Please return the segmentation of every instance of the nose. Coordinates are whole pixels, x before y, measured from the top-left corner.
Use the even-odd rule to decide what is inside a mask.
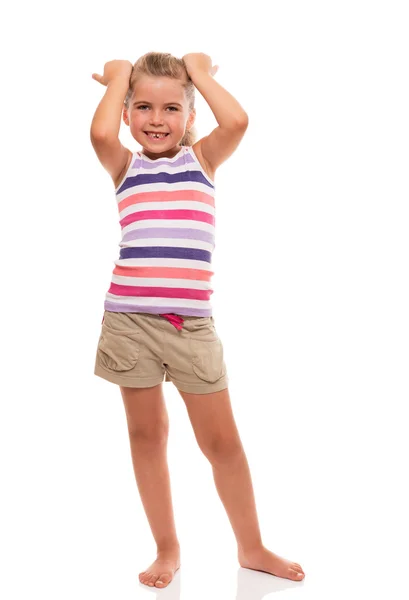
[[[161,116],[160,111],[155,112],[153,111],[152,111],[150,120],[151,124],[159,125],[163,124],[163,119]]]

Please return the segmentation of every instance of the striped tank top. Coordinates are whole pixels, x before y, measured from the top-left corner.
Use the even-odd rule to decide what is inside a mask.
[[[104,309],[113,312],[139,312],[162,315],[174,324],[184,320],[179,315],[206,317],[212,316],[210,297],[213,292],[211,288],[211,261],[215,243],[215,212],[214,183],[204,171],[191,146],[184,146],[173,158],[161,158],[153,160],[138,151],[133,153],[128,171],[115,191],[118,207],[121,235],[119,259],[115,260],[110,287],[105,297]]]

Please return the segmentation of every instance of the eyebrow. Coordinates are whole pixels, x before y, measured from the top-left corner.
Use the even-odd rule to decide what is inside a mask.
[[[133,103],[134,107],[136,104],[151,104],[151,103],[147,101],[142,100],[140,101],[134,101]],[[165,106],[172,105],[176,105],[182,108],[183,108],[182,105],[177,102],[168,102],[170,103],[166,103]]]

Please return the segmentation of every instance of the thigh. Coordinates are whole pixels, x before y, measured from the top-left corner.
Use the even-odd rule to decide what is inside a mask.
[[[121,393],[125,409],[129,433],[132,435],[151,438],[156,436],[160,438],[168,430],[169,422],[163,391],[162,383],[155,386],[147,388],[136,388],[119,386]]]
[[[228,387],[223,390],[206,394],[193,394],[178,390],[185,403],[198,445],[205,454],[217,452],[234,452],[242,447],[237,426],[233,414]]]
[[[228,386],[228,378],[226,365],[224,359],[224,351],[222,342],[217,333],[212,317],[191,318],[186,317],[182,331],[177,331],[172,325],[168,324],[166,334],[166,368],[168,380],[172,381],[179,391],[195,395],[206,394],[208,397],[210,393],[225,390]]]
[[[95,361],[94,374],[119,386],[147,388],[158,385],[164,378],[165,369],[162,363],[163,332],[157,321],[144,314],[132,313],[118,313],[105,310]]]

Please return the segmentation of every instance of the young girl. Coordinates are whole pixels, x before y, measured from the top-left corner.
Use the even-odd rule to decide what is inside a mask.
[[[211,463],[216,487],[227,513],[238,544],[238,560],[241,566],[297,581],[304,579],[302,567],[269,551],[262,543],[249,467],[232,412],[222,343],[216,331],[210,302],[211,288],[211,260],[215,237],[215,171],[235,151],[247,128],[248,118],[242,107],[213,77],[217,71],[208,55],[201,53],[186,54],[181,60],[164,53],[150,52],[139,59],[134,66],[126,60],[114,60],[105,64],[103,77],[93,73],[92,78],[108,88],[92,120],[91,141],[99,160],[113,179],[122,233],[120,256],[115,263],[110,287],[105,298],[104,311],[95,364],[95,374],[119,386],[125,407],[133,465],[138,489],[157,547],[157,559],[138,577],[143,584],[162,588],[167,586],[180,566],[180,547],[175,528],[167,460],[168,417],[162,389],[163,379],[173,382],[185,402],[199,447]],[[194,95],[196,87],[209,105],[219,125],[208,135],[195,142],[193,125],[195,120]],[[121,114],[133,137],[143,148],[132,153],[118,140]]]

